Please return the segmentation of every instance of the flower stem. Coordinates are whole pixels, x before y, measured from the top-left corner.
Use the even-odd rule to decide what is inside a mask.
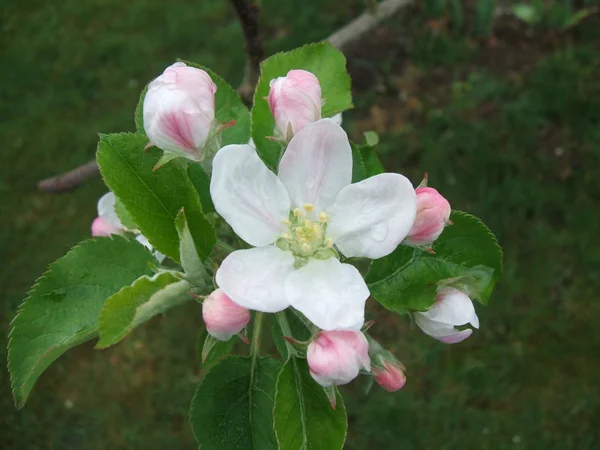
[[[260,355],[261,334],[262,328],[263,323],[264,313],[256,311],[254,316],[252,337],[251,340],[251,346],[250,355],[252,359],[252,366],[254,366],[256,360]]]
[[[221,240],[217,240],[216,245],[218,247],[222,249],[231,253],[232,252],[236,251],[236,249],[230,245]]]
[[[293,337],[287,318],[284,311],[282,311],[275,314],[279,325],[282,331],[283,336]],[[288,356],[297,356],[297,351],[289,342],[285,341],[285,344],[288,351]]]

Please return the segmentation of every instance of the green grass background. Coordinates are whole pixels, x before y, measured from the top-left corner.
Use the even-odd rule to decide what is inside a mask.
[[[586,24],[568,36],[528,35],[498,28],[498,43],[475,42],[448,29],[434,34],[424,27],[425,18],[415,9],[391,21],[348,52],[356,89],[356,109],[345,115],[345,125],[353,137],[375,126],[381,133],[380,153],[389,169],[406,173],[416,185],[427,170],[431,185],[443,192],[454,207],[480,216],[498,236],[505,250],[505,274],[487,308],[478,308],[482,329],[461,345],[445,346],[424,336],[404,318],[372,308],[378,324],[373,330],[408,367],[408,383],[402,391],[389,395],[376,387],[365,397],[359,381],[346,389],[350,426],[347,449],[600,449],[600,334],[595,330],[600,318],[600,182],[600,49],[597,23]],[[0,160],[0,289],[0,353],[4,361],[9,324],[26,292],[47,265],[88,235],[98,197],[106,190],[99,178],[70,193],[55,196],[36,191],[36,181],[86,162],[93,156],[98,133],[133,130],[133,109],[142,86],[178,57],[209,66],[236,86],[242,78],[243,58],[241,30],[231,7],[225,0],[130,0],[65,0],[61,2],[5,0],[0,11]],[[195,343],[201,324],[199,307],[191,302],[139,329],[117,347],[95,352],[90,344],[72,350],[43,374],[23,411],[14,410],[7,371],[0,371],[0,449],[195,449],[186,413],[198,378]],[[268,54],[323,38],[365,9],[362,1],[261,1]]]

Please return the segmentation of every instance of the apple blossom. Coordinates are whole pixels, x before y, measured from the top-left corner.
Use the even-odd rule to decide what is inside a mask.
[[[342,385],[348,383],[358,376],[361,369],[370,371],[369,344],[363,333],[359,331],[321,331],[309,345],[307,351],[307,360],[311,375],[321,386]]]
[[[219,340],[226,341],[236,334],[243,330],[250,320],[250,313],[247,309],[242,307],[231,301],[227,295],[218,288],[210,294],[202,303],[202,316],[209,334]]]
[[[474,306],[470,298],[464,293],[457,289],[449,287],[444,287],[438,291],[435,304],[424,312],[415,312],[414,315],[416,322],[423,332],[440,341],[449,344],[461,342],[467,338],[472,334],[472,329],[459,330],[454,327],[465,325],[469,323],[475,328],[479,328],[479,320],[476,314]]]
[[[291,305],[302,313],[319,328],[326,330],[360,330],[364,322],[364,308],[369,291],[359,271],[352,265],[340,262],[337,251],[348,257],[380,258],[393,252],[411,228],[416,212],[416,196],[410,181],[400,174],[386,172],[351,185],[352,156],[347,134],[331,119],[323,119],[307,126],[291,140],[280,162],[278,176],[268,169],[251,146],[245,145],[231,145],[221,148],[214,160],[210,192],[217,211],[243,240],[256,248],[235,251],[226,257],[216,274],[217,285],[235,302],[246,308],[266,312],[278,312]]]
[[[180,61],[168,67],[159,77],[150,83],[143,104],[143,111],[144,129],[151,143],[168,153],[196,160],[201,160],[205,146],[213,130],[215,115],[215,93],[217,89],[210,76],[203,70],[188,66]]]
[[[321,108],[322,104],[320,83],[316,76],[310,72],[303,70],[292,70],[285,76],[270,81],[270,90],[268,98],[270,109],[275,119],[276,127],[276,134],[287,142],[307,125],[321,119]]]
[[[372,371],[375,381],[388,392],[394,392],[401,389],[406,382],[406,377],[404,373],[404,368],[399,362],[392,362],[385,360],[381,360],[382,368],[373,364]]]
[[[427,245],[433,243],[441,234],[444,228],[449,222],[451,208],[449,202],[435,189],[428,187],[420,187],[416,189],[417,203],[417,214],[413,225],[405,242],[410,245]]]

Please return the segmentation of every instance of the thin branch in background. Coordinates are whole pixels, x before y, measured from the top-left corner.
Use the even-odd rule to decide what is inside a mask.
[[[238,89],[238,93],[247,105],[251,105],[255,87],[258,81],[260,70],[260,63],[264,56],[263,45],[259,30],[259,10],[256,2],[249,0],[231,0],[240,20],[244,36],[247,56],[244,79]],[[372,30],[382,21],[392,16],[402,8],[411,4],[414,0],[385,0],[378,4],[375,12],[371,8],[356,19],[332,34],[326,41],[342,51],[350,44]],[[98,175],[99,171],[96,161],[93,160],[85,164],[60,175],[43,180],[38,183],[38,188],[42,191],[53,193],[69,191],[75,188],[83,182]]]
[[[42,180],[38,184],[38,189],[45,192],[54,193],[69,191],[75,188],[83,182],[98,175],[99,173],[99,169],[95,159],[85,164],[60,175]]]
[[[378,4],[375,10],[369,9],[360,16],[334,33],[326,40],[339,50],[343,51],[348,45],[357,40],[372,30],[381,22],[392,16],[402,8],[412,4],[414,0],[385,0]]]
[[[244,77],[242,82],[238,89],[241,98],[247,105],[251,105],[255,87],[258,81],[260,73],[260,63],[264,57],[264,50],[259,27],[259,11],[256,2],[249,0],[231,0],[241,23],[245,41],[246,53],[247,56],[246,61]]]

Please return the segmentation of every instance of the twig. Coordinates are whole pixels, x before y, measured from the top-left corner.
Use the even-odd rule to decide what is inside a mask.
[[[38,184],[38,189],[45,192],[54,193],[69,191],[73,189],[83,182],[98,175],[99,173],[99,169],[95,159],[87,163],[60,175],[42,180]]]
[[[373,29],[382,21],[390,17],[402,8],[412,4],[414,0],[385,0],[379,3],[374,11],[370,10],[365,12],[357,18],[331,35],[326,40],[338,49],[343,51],[347,46],[361,37]]]
[[[238,89],[241,98],[247,105],[251,105],[255,87],[258,81],[260,73],[260,63],[264,56],[264,50],[259,28],[259,13],[257,5],[253,0],[231,0],[234,7],[238,15],[244,35],[247,58],[246,59],[245,72],[243,80]]]

